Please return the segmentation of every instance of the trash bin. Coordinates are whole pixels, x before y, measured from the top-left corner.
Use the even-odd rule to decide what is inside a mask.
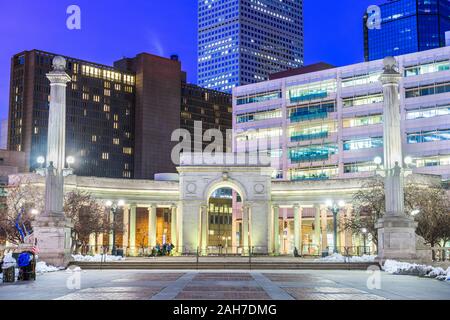
[[[15,282],[15,267],[8,267],[10,268],[2,269],[3,273],[3,283],[10,283]]]
[[[36,278],[35,268],[36,264],[35,255],[31,252],[25,251],[27,252],[22,252],[19,256],[18,260],[19,270],[19,275],[18,280],[24,281],[35,280]]]

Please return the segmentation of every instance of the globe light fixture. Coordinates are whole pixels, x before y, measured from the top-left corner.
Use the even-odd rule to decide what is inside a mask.
[[[405,156],[404,163],[408,166],[410,166],[413,162],[413,161],[412,157],[408,156],[406,158]]]
[[[346,203],[344,203],[346,202],[342,200],[338,202],[339,207],[344,207]]]
[[[30,210],[30,213],[33,215],[38,215],[39,213],[39,211],[38,210],[33,208],[33,209]]]
[[[119,200],[118,202],[118,206],[121,207],[123,207],[125,205],[125,201],[123,200]]]
[[[38,164],[43,165],[45,162],[45,158],[43,156],[39,156],[38,158],[37,156],[37,162]]]
[[[72,156],[68,156],[66,160],[66,161],[69,166],[69,167],[75,163],[75,158]]]
[[[107,207],[111,207],[113,203],[112,202],[111,200],[107,200],[105,203],[105,204]]]
[[[373,159],[375,160],[373,160],[376,165],[379,166],[382,164],[382,158],[378,156]]]
[[[418,209],[414,209],[416,210],[411,211],[411,215],[414,216],[418,215],[420,212],[420,210]]]

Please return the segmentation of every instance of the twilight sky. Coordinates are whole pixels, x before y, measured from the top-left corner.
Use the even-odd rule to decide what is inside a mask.
[[[175,52],[179,55],[190,82],[196,82],[196,32],[197,25],[196,8],[197,0],[129,0],[125,1],[107,0],[16,0],[12,1],[0,0],[0,119],[7,118],[8,111],[10,60],[13,55],[24,50],[37,49],[52,52],[109,65],[124,56],[132,56],[141,52],[148,52],[168,57]],[[363,36],[362,17],[368,5],[386,2],[381,0],[304,0],[305,40],[305,64],[323,61],[340,66],[363,61]],[[70,30],[66,29],[67,7],[73,3],[81,7],[81,30]]]

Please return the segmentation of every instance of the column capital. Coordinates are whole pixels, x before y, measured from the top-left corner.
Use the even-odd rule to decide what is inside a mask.
[[[177,209],[178,208],[178,204],[174,203],[173,202],[170,206],[171,209]]]
[[[277,204],[272,204],[272,207],[275,209],[279,209],[280,207],[280,205],[276,203]]]
[[[157,208],[157,204],[156,203],[152,203],[147,206],[148,210],[151,210],[155,208],[156,209]]]
[[[293,206],[294,209],[301,209],[301,205],[298,203],[294,203]]]

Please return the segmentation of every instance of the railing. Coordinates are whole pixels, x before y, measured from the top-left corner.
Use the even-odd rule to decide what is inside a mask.
[[[337,253],[346,256],[354,256],[371,255],[375,254],[370,246],[337,246]],[[324,256],[333,254],[334,248],[335,247],[329,246],[324,250],[323,250],[320,245],[314,244],[308,244],[302,246],[302,251],[297,253],[302,256]]]

